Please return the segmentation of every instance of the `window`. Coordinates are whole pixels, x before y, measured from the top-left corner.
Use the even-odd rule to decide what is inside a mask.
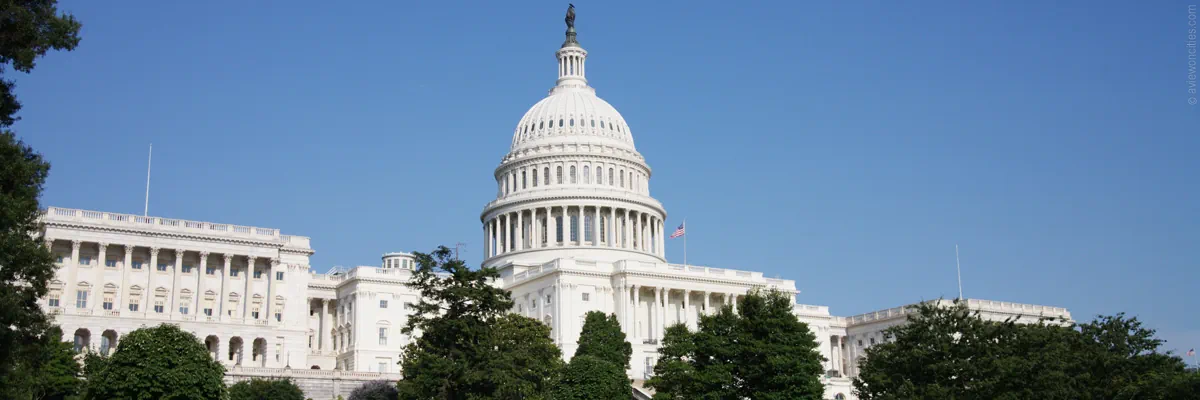
[[[563,217],[559,216],[554,217],[556,226],[556,235],[555,242],[557,243],[563,241],[564,234],[563,229]]]
[[[185,264],[182,267],[182,271],[184,274],[188,274],[191,273],[192,267],[191,265]]]
[[[595,126],[596,128],[596,123],[594,119],[590,120],[590,126],[594,128]]]
[[[155,302],[154,309],[155,312],[160,314],[164,312],[164,302],[160,300]]]
[[[544,169],[544,184],[549,185],[550,183],[550,171],[548,167],[547,167],[545,168]]]
[[[88,291],[84,290],[78,290],[77,293],[76,308],[87,308]]]
[[[574,126],[574,120],[573,118],[569,120],[569,126]]]
[[[60,295],[57,293],[53,293],[49,295],[48,306],[50,307],[60,307]]]
[[[388,309],[388,300],[380,300],[380,308],[386,309],[387,307]]]
[[[570,241],[574,242],[579,240],[578,232],[579,228],[579,219],[577,215],[572,215],[574,216],[570,216],[571,227],[571,231],[569,235]]]
[[[139,310],[139,305],[136,301],[132,301],[128,304],[128,308],[130,312],[131,311],[135,312]]]
[[[389,372],[387,371],[388,365],[388,363],[382,361],[378,363],[379,371],[377,372]]]
[[[138,269],[138,270],[142,269],[143,263],[140,261],[133,261],[132,264],[132,268],[134,269]]]
[[[117,267],[117,261],[115,260],[106,260],[105,262],[105,266],[108,267],[113,268]]]
[[[602,215],[599,220],[600,226],[599,225],[600,231],[600,239],[599,237],[600,242],[607,242],[607,223],[610,218],[606,215]]]
[[[590,293],[582,293],[582,301],[586,302],[590,301]]]
[[[535,170],[532,175],[532,185],[533,187],[537,187],[538,185],[538,175],[536,170]]]
[[[216,268],[209,266],[207,267],[206,268],[206,275],[215,275],[216,273]]]
[[[64,261],[64,257],[62,255],[58,255],[56,258],[56,262],[58,263],[62,263]]]
[[[105,297],[103,302],[102,303],[102,308],[105,310],[111,311],[113,308],[113,301],[111,297]]]
[[[522,171],[521,174],[521,189],[526,189],[527,187],[527,175],[526,171]]]
[[[262,277],[262,271],[260,270],[256,270],[253,275],[254,279],[261,279]]]
[[[610,185],[615,185],[614,178],[614,170],[613,168],[609,168],[608,173],[608,181]]]
[[[600,123],[600,128],[604,128],[605,126],[604,121],[601,120]]]
[[[382,345],[387,345],[388,328],[384,327],[380,327],[379,330],[379,344]]]
[[[257,320],[258,318],[259,320],[260,313],[257,308],[251,313],[252,314],[252,318]]]
[[[239,276],[239,272],[240,270],[235,269],[231,269],[230,272],[230,276],[233,277],[237,277]]]
[[[163,263],[159,263],[156,268],[157,268],[158,271],[162,271],[163,272],[167,271],[167,264]]]
[[[875,338],[870,338],[869,341],[870,345],[875,345],[876,343],[876,342]]]
[[[603,184],[603,169],[599,167],[595,169],[595,183],[598,184]]]
[[[89,256],[81,256],[79,260],[79,264],[82,265],[90,265],[91,263],[91,257]]]
[[[589,166],[584,165],[583,170],[582,169],[583,175],[583,183],[586,184],[590,183],[590,173]]]
[[[180,314],[186,315],[189,313],[189,309],[188,305],[185,304],[180,306],[179,309]]]
[[[559,127],[563,127],[564,125],[564,121],[565,120],[561,119],[557,122],[559,122]]]
[[[625,173],[622,169],[620,172],[620,184],[619,186],[623,188],[625,187]]]
[[[277,322],[281,322],[282,314],[277,312],[276,314],[275,312],[275,318]]]
[[[863,346],[863,343],[861,339],[857,341],[857,345],[860,347]]]
[[[562,168],[563,167],[560,166],[556,167],[556,178],[555,183],[559,184],[563,183],[563,173]]]
[[[576,176],[576,167],[571,165],[570,170],[570,183],[574,185],[577,181]]]
[[[585,241],[593,241],[594,237],[593,230],[594,226],[593,215],[585,215],[583,219],[584,223],[583,230],[584,228],[584,235]]]
[[[546,298],[545,304],[550,305],[548,304],[552,304],[552,295],[547,295]]]
[[[211,317],[213,314],[213,309],[211,308],[204,308],[203,311],[204,315],[209,316]]]
[[[275,275],[275,279],[278,281],[280,281],[284,280],[284,272],[280,271],[277,271]]]
[[[405,304],[404,302],[403,309],[406,310],[410,310],[413,308],[413,304],[411,303],[406,302]]]

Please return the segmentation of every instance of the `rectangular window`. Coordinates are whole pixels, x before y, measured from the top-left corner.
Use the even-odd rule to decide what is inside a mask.
[[[380,300],[380,308],[386,309],[387,307],[388,309],[388,300]]]
[[[563,242],[563,217],[559,216],[558,217],[554,217],[555,221],[556,229],[555,228],[556,233],[555,242]]]
[[[206,274],[209,275],[215,275],[216,273],[216,268],[214,267],[213,267],[210,266],[206,267]]]
[[[111,298],[105,298],[102,304],[102,309],[111,311],[113,308],[113,303]]]
[[[117,267],[117,261],[115,260],[106,260],[105,263],[106,267],[114,268]]]
[[[140,261],[133,261],[132,264],[132,268],[135,269],[142,269],[143,263]]]
[[[48,306],[53,307],[59,307],[60,305],[60,296],[56,294],[52,294],[54,295],[51,295],[48,301]]]
[[[571,216],[570,219],[571,227],[571,231],[569,237],[570,237],[570,241],[574,242],[578,241],[578,230],[580,229],[579,224],[579,220],[578,216]]]
[[[256,310],[251,313],[254,320],[255,319],[259,319],[259,315],[260,315],[259,311]]]
[[[278,281],[283,281],[284,279],[284,272],[280,271],[277,271],[275,276],[275,280]]]
[[[260,270],[256,270],[255,272],[254,270],[253,278],[256,279],[261,279],[262,277],[262,271]]]
[[[86,308],[87,304],[88,292],[84,290],[77,291],[77,295],[76,308]]]
[[[583,218],[584,220],[584,234],[585,240],[590,242],[594,240],[593,229],[594,225],[593,216],[588,215]]]
[[[167,271],[167,264],[163,263],[159,263],[158,265],[157,263],[157,271],[159,271],[163,272]]]
[[[160,300],[156,302],[154,306],[154,311],[159,314],[164,313],[165,309],[164,305],[164,301]]]
[[[388,329],[385,327],[380,327],[379,330],[379,344],[382,345],[386,345],[387,343],[387,337]]]
[[[128,309],[131,311],[135,312],[139,310],[139,304],[136,302],[132,302],[128,304]]]
[[[63,263],[64,259],[64,257],[60,255],[59,254],[56,258],[56,262],[59,263]]]
[[[586,302],[590,301],[590,293],[582,293],[582,301]]]
[[[239,275],[239,270],[235,269],[231,269],[230,272],[230,276],[233,277],[238,277]]]
[[[203,311],[206,316],[212,316],[213,314],[213,309],[211,308],[204,308]]]
[[[189,307],[186,305],[179,307],[179,312],[184,315],[187,315],[189,312]]]
[[[191,273],[192,267],[192,265],[185,264],[183,265],[182,266],[182,273],[187,274]]]
[[[275,313],[275,318],[277,322],[281,322],[282,313]]]
[[[91,257],[89,256],[81,256],[79,260],[79,264],[82,265],[90,265],[91,263]]]
[[[377,372],[387,372],[388,364],[387,362],[379,362],[379,371]]]

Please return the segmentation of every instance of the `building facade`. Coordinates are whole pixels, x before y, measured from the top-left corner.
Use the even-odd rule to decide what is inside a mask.
[[[77,348],[108,352],[131,330],[168,322],[201,337],[213,357],[228,367],[231,380],[265,376],[288,376],[301,380],[309,397],[329,399],[371,379],[398,379],[399,354],[411,338],[400,333],[419,294],[406,285],[415,266],[411,253],[384,253],[379,265],[314,273],[308,259],[314,252],[307,237],[282,234],[276,229],[51,207],[44,212],[45,240],[57,257],[59,268],[43,304]],[[586,312],[595,311],[616,314],[635,352],[628,373],[639,385],[651,373],[666,326],[682,322],[694,329],[699,318],[726,304],[736,308],[740,297],[755,289],[773,289],[798,295],[794,280],[766,278],[761,272],[669,263],[665,257],[666,209],[650,192],[651,168],[635,147],[630,126],[613,106],[598,97],[586,78],[588,52],[579,44],[573,26],[555,55],[559,66],[554,87],[519,120],[509,150],[493,173],[497,185],[496,198],[487,203],[479,216],[484,240],[484,266],[497,268],[502,273],[496,284],[512,292],[515,313],[546,322],[566,358],[573,354]],[[826,306],[796,304],[793,311],[817,336],[826,371],[827,398],[853,398],[849,385],[867,348],[886,339],[882,330],[904,322],[908,309],[901,307],[850,317],[832,316]],[[968,304],[990,318],[1071,317],[1063,308],[969,299]]]

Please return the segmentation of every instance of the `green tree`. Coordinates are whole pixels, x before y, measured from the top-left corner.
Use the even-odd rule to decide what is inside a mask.
[[[615,315],[592,311],[586,314],[576,350],[570,362],[563,371],[561,377],[554,387],[554,398],[558,400],[579,399],[608,399],[631,396],[632,391],[631,382],[625,371],[628,367],[632,353],[632,349]]]
[[[304,400],[303,391],[294,383],[288,379],[256,379],[258,378],[238,382],[228,388],[229,400]]]
[[[623,331],[615,314],[607,314],[597,311],[591,311],[586,314],[574,356],[590,355],[613,363],[623,370],[628,368],[632,353],[632,347]]]
[[[659,351],[660,357],[654,368],[655,376],[646,383],[656,389],[655,399],[721,399],[738,398],[761,399],[821,399],[825,389],[819,380],[824,359],[817,351],[816,336],[792,312],[794,301],[787,294],[777,291],[755,292],[745,295],[736,314],[728,305],[712,316],[701,316],[697,332],[690,332],[683,325],[669,326]]]
[[[32,71],[36,60],[50,50],[71,50],[78,44],[80,24],[71,15],[59,15],[55,0],[0,0],[0,130],[0,191],[0,301],[0,350],[0,380],[13,372],[14,365],[21,362],[16,354],[36,355],[40,350],[23,351],[23,345],[38,343],[50,324],[37,303],[46,293],[55,268],[51,254],[40,238],[39,209],[38,200],[49,169],[49,164],[7,129],[17,120],[16,114],[21,106],[13,92],[15,84],[3,76],[7,66],[25,73]],[[28,366],[38,361],[25,361]]]
[[[405,348],[401,361],[403,378],[397,385],[401,399],[425,399],[540,398],[561,365],[560,353],[549,338],[549,328],[533,320],[513,315],[506,316],[513,304],[508,292],[491,284],[500,274],[493,268],[470,270],[462,261],[454,259],[451,250],[442,245],[431,254],[415,253],[418,266],[409,284],[421,292],[421,297],[403,332],[420,335]]]
[[[109,358],[106,366],[89,377],[87,398],[97,400],[120,399],[161,399],[196,400],[219,399],[225,397],[224,368],[212,358],[200,341],[192,334],[172,325],[163,324],[152,328],[143,328],[130,332],[121,340],[115,353]]]
[[[397,400],[399,393],[394,382],[383,380],[377,380],[368,382],[353,390],[349,396],[349,400]]]
[[[1015,320],[988,321],[959,302],[949,306],[939,301],[919,304],[907,323],[886,330],[888,340],[869,348],[854,384],[860,399],[952,399],[975,398],[1002,399],[1145,399],[1172,398],[1173,393],[1184,392],[1190,383],[1179,358],[1156,351],[1162,342],[1153,338],[1153,331],[1144,329],[1135,318],[1127,319],[1122,315],[1099,318],[1093,322],[1075,326],[1065,321],[1046,320],[1035,324],[1018,324]]]
[[[53,400],[64,399],[79,392],[82,387],[82,383],[78,376],[80,372],[80,365],[75,359],[76,354],[72,343],[62,341],[62,332],[57,326],[53,326],[40,336],[37,342],[23,346],[16,356],[14,372],[0,379],[0,398],[13,399],[40,399]]]

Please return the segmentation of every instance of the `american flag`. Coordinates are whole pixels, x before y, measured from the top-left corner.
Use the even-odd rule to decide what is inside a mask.
[[[1186,353],[1187,355],[1187,356],[1191,357],[1195,356],[1195,348],[1191,349]]]
[[[686,222],[684,222],[676,229],[672,235],[670,235],[670,238],[677,238],[685,235],[685,228]]]

